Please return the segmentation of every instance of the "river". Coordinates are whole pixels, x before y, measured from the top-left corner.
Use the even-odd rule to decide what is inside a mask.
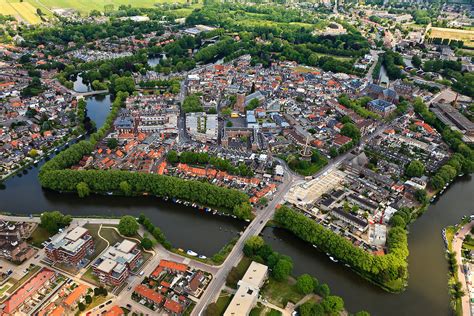
[[[441,235],[442,228],[457,223],[463,215],[469,215],[473,212],[474,198],[474,181],[472,177],[466,176],[459,179],[447,189],[441,198],[429,207],[425,214],[410,226],[409,243],[409,285],[407,290],[400,294],[389,294],[364,280],[340,264],[335,264],[311,246],[283,230],[268,228],[263,232],[264,237],[275,250],[293,258],[295,274],[309,273],[330,286],[333,294],[342,296],[349,311],[367,310],[373,315],[450,315],[447,285],[447,264],[444,258],[444,247]],[[37,177],[39,168],[32,168],[26,175],[16,176],[8,180],[0,193],[0,210],[17,214],[40,213],[47,210],[59,210],[65,213],[78,216],[98,215],[115,216],[144,213],[160,228],[175,247],[190,249],[210,257],[240,231],[244,229],[246,223],[227,217],[213,215],[151,197],[116,197],[95,195],[82,199],[73,194],[65,194],[44,190],[40,187]],[[100,126],[106,118],[111,102],[109,96],[97,96],[87,99],[88,116]]]
[[[340,264],[335,264],[309,244],[300,240],[288,232],[281,229],[267,228],[263,233],[265,240],[277,251],[293,258],[295,274],[309,273],[329,285],[333,294],[343,297],[348,310],[354,312],[365,309],[373,315],[399,316],[404,315],[450,315],[449,299],[447,285],[448,266],[444,256],[446,252],[440,231],[445,227],[458,223],[463,215],[470,215],[474,213],[474,179],[470,176],[464,176],[451,185],[440,198],[431,205],[425,213],[410,226],[409,241],[409,277],[407,290],[400,294],[391,294],[383,291],[355,274],[347,268]]]

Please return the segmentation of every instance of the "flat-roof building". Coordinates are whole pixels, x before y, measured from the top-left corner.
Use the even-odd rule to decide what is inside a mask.
[[[234,316],[249,315],[251,310],[256,304],[258,299],[260,287],[263,285],[267,278],[268,274],[268,267],[262,264],[253,261],[250,265],[242,279],[238,283],[238,289],[231,301],[224,314],[224,316]]]
[[[469,136],[474,136],[474,123],[468,119],[455,108],[448,104],[437,103],[432,110],[437,117],[445,124],[449,126],[454,127],[460,130],[464,133]]]
[[[93,264],[92,266],[94,274],[98,276],[100,282],[115,286],[121,285],[127,278],[132,270],[133,270],[141,264],[142,256],[140,251],[136,243],[125,239],[121,242],[109,247]]]
[[[58,262],[62,262],[73,265],[78,265],[86,256],[94,251],[94,241],[88,230],[83,227],[79,226],[69,231],[58,234],[52,238],[52,240],[45,248],[46,255],[51,261]]]

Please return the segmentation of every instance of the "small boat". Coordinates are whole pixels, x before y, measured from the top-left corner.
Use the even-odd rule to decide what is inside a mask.
[[[207,257],[203,255],[199,255],[199,257],[197,258],[203,259],[207,259]]]
[[[344,263],[345,266],[350,268],[351,266],[350,265],[346,263],[345,265]]]
[[[312,246],[317,249],[317,246],[313,244]]]
[[[331,256],[330,255],[329,259],[334,262],[337,263],[338,261],[338,260],[334,258]]]
[[[176,249],[180,252],[184,252],[185,251],[181,248]]]
[[[113,192],[107,192],[107,195],[113,195]]]
[[[195,252],[191,250],[187,250],[187,255],[195,257],[199,255]]]

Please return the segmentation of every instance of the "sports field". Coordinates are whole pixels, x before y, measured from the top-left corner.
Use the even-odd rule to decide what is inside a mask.
[[[442,28],[432,27],[430,30],[431,34],[430,35],[431,38],[440,38],[445,39],[460,40],[464,41],[465,45],[468,46],[473,46],[474,44],[474,30],[464,30],[456,29]]]
[[[30,24],[36,24],[42,22],[36,11],[36,7],[29,2],[23,1],[22,3],[18,0],[0,0],[0,13],[6,15],[10,15],[14,17],[18,20]]]

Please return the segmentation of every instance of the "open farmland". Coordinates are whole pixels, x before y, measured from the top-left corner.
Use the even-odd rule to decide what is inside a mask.
[[[35,6],[28,2],[21,2],[18,0],[0,0],[0,12],[5,15],[10,15],[14,17],[18,20],[30,24],[36,24],[41,22],[41,18],[37,15]]]
[[[115,10],[121,5],[131,5],[135,7],[153,7],[157,3],[167,3],[184,2],[184,0],[170,1],[172,0],[91,0],[87,1],[79,0],[29,0],[31,4],[42,9],[47,8],[51,10],[61,8],[70,8],[78,10],[82,13],[86,13],[95,10],[104,11],[104,6],[109,5],[113,5]],[[0,0],[1,2],[6,0]]]
[[[431,38],[438,38],[456,40],[460,40],[464,41],[465,45],[468,46],[474,46],[474,30],[464,30],[456,29],[440,28],[434,27],[430,29],[431,34],[430,35]]]

